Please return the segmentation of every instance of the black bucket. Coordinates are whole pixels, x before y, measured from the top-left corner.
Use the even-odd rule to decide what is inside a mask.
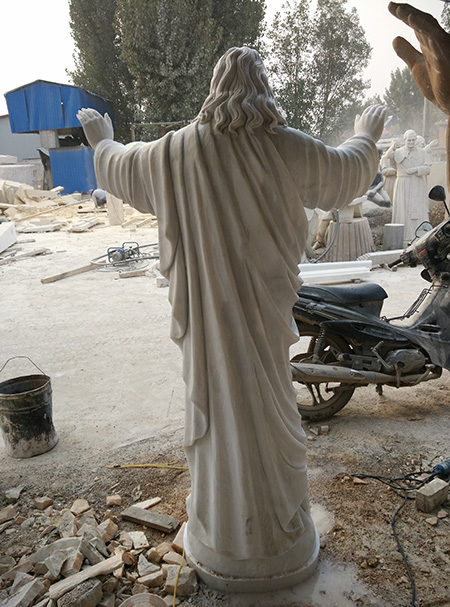
[[[41,375],[32,375],[17,377],[0,383],[0,425],[7,453],[16,458],[26,458],[41,454],[50,450],[57,444],[58,440],[52,421],[52,394],[50,378],[41,371]],[[1,372],[9,361],[14,359],[8,359],[0,370]],[[33,364],[40,370],[32,360],[28,359]],[[29,357],[13,357],[17,358],[27,358]]]

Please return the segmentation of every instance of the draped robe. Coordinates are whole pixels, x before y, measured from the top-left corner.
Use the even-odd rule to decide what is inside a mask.
[[[171,337],[180,346],[183,357],[183,376],[186,388],[185,447],[192,480],[188,508],[189,519],[186,537],[193,557],[221,575],[259,577],[302,567],[317,548],[317,539],[309,508],[305,458],[305,438],[296,404],[289,366],[289,346],[297,340],[292,323],[292,308],[301,284],[297,269],[308,233],[304,207],[328,209],[343,206],[367,190],[377,170],[378,156],[374,142],[368,135],[355,136],[334,150],[298,131],[280,126],[272,135],[261,129],[250,135],[243,128],[235,134],[218,132],[212,125],[195,123],[151,143],[122,145],[105,139],[96,147],[95,162],[99,185],[140,211],[158,216],[161,273],[168,278],[172,314]]]

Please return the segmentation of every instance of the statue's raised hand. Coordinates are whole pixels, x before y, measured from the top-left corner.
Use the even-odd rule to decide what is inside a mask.
[[[413,29],[420,44],[422,53],[418,51],[407,41],[401,37],[394,38],[393,46],[396,53],[408,65],[417,84],[423,95],[445,113],[450,116],[450,34],[443,30],[436,19],[431,15],[421,11],[407,4],[398,4],[390,1],[388,8],[391,13]]]
[[[367,134],[376,142],[380,138],[383,131],[386,118],[386,107],[383,105],[372,105],[365,109],[362,114],[356,116],[354,127],[355,135]]]
[[[107,139],[112,140],[114,136],[114,131],[111,119],[107,113],[103,116],[94,109],[87,109],[83,108],[77,112],[77,117],[83,127],[84,132],[89,143],[94,150],[101,140]]]

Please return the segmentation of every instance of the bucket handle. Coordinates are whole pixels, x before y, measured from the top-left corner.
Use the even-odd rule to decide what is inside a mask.
[[[28,356],[15,356],[8,359],[7,360],[2,367],[1,366],[0,373],[1,373],[8,363],[12,360],[22,358],[22,359],[26,359],[32,363],[40,372],[41,374],[46,375]]]

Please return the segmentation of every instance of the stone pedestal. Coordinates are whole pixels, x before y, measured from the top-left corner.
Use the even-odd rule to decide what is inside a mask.
[[[394,250],[403,248],[404,224],[389,223],[384,226],[383,242],[383,246],[384,250]]]
[[[187,560],[190,566],[196,569],[199,578],[210,587],[220,592],[245,593],[253,593],[277,591],[300,584],[312,575],[316,569],[320,545],[319,535],[311,519],[308,530],[306,529],[299,542],[292,547],[287,553],[271,557],[238,561],[227,556],[217,554],[210,550],[189,534],[189,521],[185,530],[184,539],[184,547]],[[208,568],[204,563],[208,563]]]
[[[331,248],[324,259],[329,262],[342,261],[353,261],[362,255],[373,250],[373,240],[368,220],[366,217],[354,218],[350,223],[339,222],[338,232]],[[336,229],[336,223],[331,221],[326,233],[326,248],[330,245],[334,237]]]

